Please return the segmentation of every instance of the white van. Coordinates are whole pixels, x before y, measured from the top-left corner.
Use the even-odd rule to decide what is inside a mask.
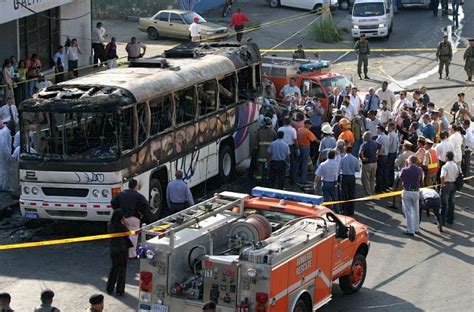
[[[353,38],[359,38],[361,34],[365,34],[368,37],[384,37],[388,39],[392,30],[393,22],[392,0],[356,0],[353,6],[351,19],[352,25],[351,33]]]

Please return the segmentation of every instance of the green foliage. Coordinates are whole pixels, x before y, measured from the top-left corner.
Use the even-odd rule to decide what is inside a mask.
[[[310,33],[313,39],[320,42],[329,43],[336,43],[342,41],[341,34],[341,30],[339,30],[332,16],[331,11],[327,8],[322,8],[322,15],[320,18],[320,20],[313,24]]]

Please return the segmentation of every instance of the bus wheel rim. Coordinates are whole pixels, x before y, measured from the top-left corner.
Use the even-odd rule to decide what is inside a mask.
[[[161,200],[161,198],[159,190],[156,188],[152,188],[150,195],[151,197],[151,209],[152,213],[156,213],[159,208]]]
[[[364,268],[362,263],[358,261],[359,262],[354,263],[352,270],[351,280],[353,288],[354,287],[358,287],[362,280],[364,272]]]
[[[224,176],[229,176],[231,172],[232,164],[232,159],[230,154],[229,153],[225,153],[223,157],[223,161],[222,168]]]

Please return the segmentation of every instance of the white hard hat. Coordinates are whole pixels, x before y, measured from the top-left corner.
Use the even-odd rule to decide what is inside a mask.
[[[321,129],[323,133],[328,134],[333,134],[333,131],[331,126],[329,126],[331,125],[327,123],[322,125],[322,129]]]

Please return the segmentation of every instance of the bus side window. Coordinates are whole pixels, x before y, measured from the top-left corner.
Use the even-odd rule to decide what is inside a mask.
[[[151,123],[151,128],[150,133],[152,136],[162,132],[167,129],[171,128],[172,124],[172,112],[173,114],[172,105],[172,99],[171,95],[165,95],[167,96],[160,97],[150,101]]]
[[[241,99],[248,99],[251,91],[254,89],[254,81],[253,77],[252,68],[250,67],[245,67],[247,68],[243,68],[238,71],[238,98]]]
[[[184,123],[194,120],[196,114],[195,103],[194,98],[195,100],[195,90],[194,86],[189,88],[175,92],[176,117],[176,124],[177,126]]]
[[[236,79],[235,74],[231,74],[219,80],[219,96],[220,106],[226,106],[234,104],[236,101]]]
[[[255,65],[254,68],[254,72],[255,86],[254,84],[255,89],[257,89],[261,88],[261,65]]]
[[[197,86],[198,98],[197,96],[200,115],[201,116],[214,112],[217,110],[217,80],[211,80],[200,84]]]
[[[134,148],[134,144],[133,139],[134,135],[133,126],[134,115],[132,106],[122,111],[120,115],[121,142],[121,147],[122,153],[126,153]]]
[[[150,111],[148,103],[140,103],[137,105],[138,131],[138,143],[139,145],[146,141],[148,139],[150,132]]]

